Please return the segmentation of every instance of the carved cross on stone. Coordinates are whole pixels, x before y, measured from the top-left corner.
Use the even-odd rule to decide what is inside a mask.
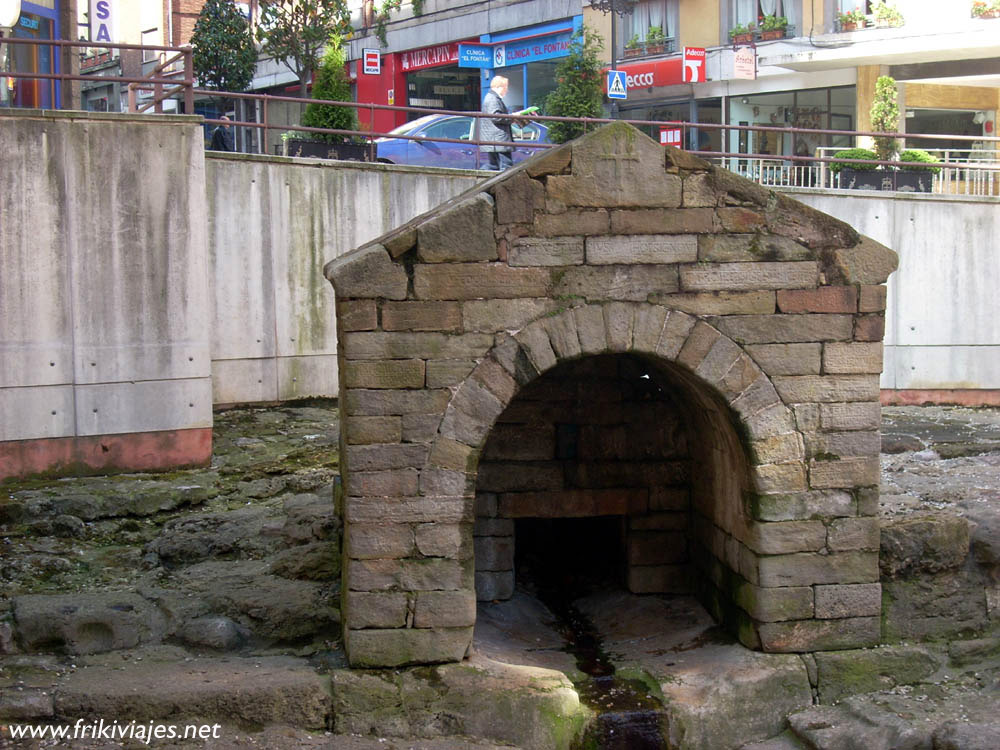
[[[611,153],[598,156],[593,166],[593,176],[603,188],[608,199],[619,203],[634,190],[635,175],[639,172],[640,162],[639,156],[626,148],[622,148]],[[626,144],[615,144],[621,146]]]
[[[680,205],[680,179],[664,172],[665,154],[664,148],[649,138],[639,137],[637,132],[620,129],[604,129],[573,145],[573,172],[571,176],[555,176],[548,178],[555,194],[567,205],[590,206],[644,206],[675,207]]]

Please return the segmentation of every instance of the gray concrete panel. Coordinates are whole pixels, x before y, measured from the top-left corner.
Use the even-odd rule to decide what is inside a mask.
[[[79,386],[75,387],[77,432],[78,436],[189,429],[212,426],[212,380],[207,377],[187,380],[166,380]]]
[[[213,403],[220,404],[267,402],[278,400],[277,362],[275,358],[262,359],[213,360]]]
[[[338,393],[338,382],[337,359],[336,355],[318,355],[314,356],[282,357],[278,359],[278,399],[285,400],[315,396],[336,397]]]
[[[23,440],[72,436],[74,432],[74,397],[72,385],[42,386],[19,388],[0,388],[0,441]]]
[[[72,348],[68,340],[62,341],[22,340],[8,329],[1,334],[3,341],[0,345],[0,360],[4,361],[0,369],[0,387],[15,387],[70,384],[73,378],[73,355]],[[0,321],[5,316],[0,315]]]
[[[289,211],[288,190],[280,171],[262,162],[211,159],[207,161],[206,179],[207,204],[211,207],[209,218],[210,257],[213,286],[211,341],[212,356],[216,359],[275,357],[275,323],[273,257],[275,247],[284,248],[284,234]]]
[[[72,273],[73,340],[77,349],[75,378],[77,383],[101,383],[151,379],[206,377],[210,370],[207,327],[209,294],[203,149],[200,129],[194,125],[139,123],[125,119],[88,123],[85,127],[61,121],[53,134],[54,158],[50,161],[54,194],[64,182],[74,196],[86,196],[86,200],[69,200],[62,209],[68,216],[60,240]]]
[[[0,386],[46,385],[71,382],[72,370],[69,276],[63,239],[68,229],[68,219],[60,205],[65,199],[66,185],[53,182],[50,170],[38,167],[55,159],[54,126],[19,118],[0,126],[0,152],[3,156],[3,188],[0,192]]]
[[[1000,346],[904,346],[886,347],[885,360],[893,363],[894,368],[892,388],[900,389],[1000,389]]]

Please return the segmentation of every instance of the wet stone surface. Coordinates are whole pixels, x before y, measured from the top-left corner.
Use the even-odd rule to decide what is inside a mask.
[[[1000,747],[995,708],[1000,702],[1000,410],[933,407],[885,407],[880,501],[884,647],[825,659],[749,652],[734,642],[692,600],[603,590],[572,598],[570,611],[597,642],[588,663],[571,647],[581,639],[535,592],[519,589],[512,601],[480,606],[473,659],[463,665],[366,673],[346,670],[340,642],[339,579],[340,523],[333,504],[339,426],[333,402],[231,410],[215,414],[214,458],[209,468],[171,473],[19,482],[0,486],[0,717],[11,721],[64,722],[76,711],[157,716],[166,704],[225,720],[219,748],[449,748],[544,747],[573,729],[526,729],[557,706],[576,728],[585,716],[609,715],[601,745],[613,748],[635,714],[659,724],[668,747],[841,748],[863,739],[867,747]],[[121,748],[121,742],[12,743],[0,733],[0,747]],[[912,653],[926,666],[907,679],[886,669]],[[888,687],[877,692],[851,696],[859,688]],[[602,732],[602,721],[591,721],[593,738]],[[525,707],[540,707],[529,719]]]

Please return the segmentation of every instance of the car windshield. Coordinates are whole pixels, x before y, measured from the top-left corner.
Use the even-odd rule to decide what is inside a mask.
[[[440,115],[426,115],[417,119],[405,123],[389,131],[391,135],[407,135],[431,122],[440,117]],[[389,137],[377,138],[376,141],[382,141],[389,140]]]

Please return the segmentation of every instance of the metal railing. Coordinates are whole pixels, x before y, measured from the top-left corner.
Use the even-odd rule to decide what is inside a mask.
[[[103,81],[123,83],[136,86],[138,90],[150,89],[156,92],[164,92],[163,86],[170,86],[170,94],[164,93],[159,97],[159,102],[180,95],[186,112],[194,112],[194,90],[193,51],[191,47],[175,47],[152,45],[136,45],[132,44],[3,37],[2,44],[30,45],[55,48],[105,49],[112,50],[137,50],[145,52],[171,52],[176,53],[170,62],[183,61],[183,69],[164,73],[167,64],[158,65],[154,72],[164,74],[139,77],[119,76],[101,76]],[[54,87],[56,82],[69,81],[94,81],[96,76],[81,74],[28,72],[7,70],[0,72],[0,77],[51,81],[52,101],[56,100]],[[50,58],[56,58],[50,49]]]
[[[970,142],[970,150],[947,148],[928,150],[940,160],[925,166],[941,168],[933,182],[933,192],[969,195],[1000,195],[1000,137],[900,133],[892,134],[870,132],[632,119],[626,121],[654,135],[659,131],[679,131],[679,144],[697,143],[701,132],[719,132],[722,150],[688,149],[693,153],[766,186],[780,186],[841,188],[840,176],[829,166],[834,163],[884,167],[889,171],[912,165],[894,161],[870,161],[832,158],[840,148],[821,146],[808,155],[752,152],[751,148],[727,150],[725,144],[760,142],[737,136],[743,133],[767,133],[770,140],[790,145],[797,137],[854,140],[860,137],[890,136],[894,138]],[[271,116],[276,105],[327,104],[352,108],[367,115],[370,124],[381,111],[517,120],[517,115],[487,115],[477,112],[334,101],[267,94],[237,93],[195,88],[192,49],[161,46],[5,38],[2,43],[117,50],[137,50],[160,53],[161,61],[145,77],[100,76],[101,81],[126,84],[129,112],[140,113],[152,109],[158,113],[164,111],[163,102],[178,98],[178,110],[193,114],[197,97],[254,103],[254,119],[232,120],[205,118],[206,125],[226,124],[259,134],[244,151],[264,152],[274,130],[312,134],[333,135],[366,144],[368,161],[378,160],[378,138],[391,138],[475,146],[476,168],[482,166],[481,145],[501,145],[513,148],[546,149],[552,145],[528,141],[503,142],[418,136],[402,133],[378,132],[373,129],[339,130],[274,123]],[[51,81],[94,81],[96,76],[59,73],[0,71],[0,75]],[[531,121],[546,125],[557,122],[579,123],[584,130],[617,120],[606,118],[583,118],[532,116]],[[140,92],[153,92],[147,101],[139,102]],[[995,148],[973,149],[972,144],[992,144]]]

